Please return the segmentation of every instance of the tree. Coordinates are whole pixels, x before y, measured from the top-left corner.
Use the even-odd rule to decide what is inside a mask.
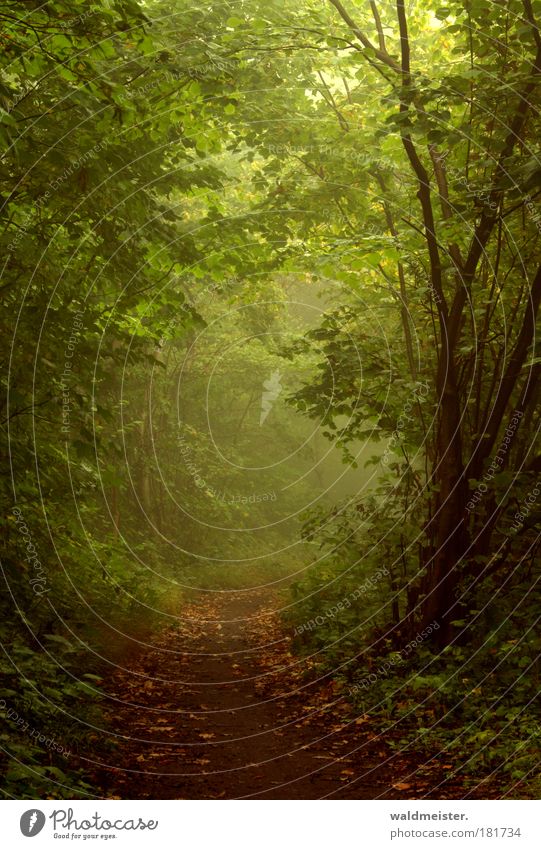
[[[316,10],[309,26],[305,8],[291,14],[284,29],[268,21],[264,38],[276,27],[283,52],[271,67],[286,66],[294,79],[303,73],[304,94],[296,90],[287,108],[272,102],[283,95],[270,95],[265,111],[277,119],[252,132],[253,143],[267,153],[271,136],[282,133],[283,154],[275,166],[280,194],[270,191],[267,210],[280,209],[291,239],[301,239],[306,261],[354,288],[356,267],[372,269],[362,292],[371,299],[375,276],[393,293],[400,315],[403,346],[397,373],[404,373],[404,358],[412,378],[426,379],[433,388],[434,422],[420,435],[429,463],[423,492],[428,493],[419,567],[422,573],[405,615],[410,627],[440,621],[439,639],[444,645],[453,637],[453,620],[461,618],[457,597],[460,583],[487,580],[501,564],[502,533],[507,554],[511,540],[496,524],[509,508],[509,480],[524,480],[524,445],[516,442],[498,458],[490,495],[475,513],[467,506],[508,428],[517,436],[527,422],[526,445],[534,438],[538,425],[536,382],[539,367],[533,349],[541,288],[537,225],[530,190],[537,185],[538,166],[533,143],[538,120],[539,34],[534,9],[528,2],[497,10],[485,3],[451,5],[437,14],[414,6],[408,18],[403,2],[397,2],[394,16],[374,3],[362,10],[329,0],[335,16],[331,23],[325,10]],[[347,409],[356,413],[357,381],[351,381],[351,357],[345,347],[337,384],[334,361],[325,376],[336,383],[332,416]],[[315,123],[323,113],[334,118],[331,158],[327,157],[329,132],[310,129],[311,145],[307,145],[305,131],[278,119],[280,114],[301,111]],[[313,41],[290,59],[288,39],[291,33]],[[360,104],[354,81],[360,78],[375,89]],[[378,205],[376,233],[363,243],[363,235]],[[363,416],[354,415],[347,439],[359,435]],[[362,145],[366,153],[351,166],[351,152]],[[344,346],[343,332],[336,326],[336,347]],[[315,400],[310,413],[321,416],[324,407]],[[321,261],[321,239],[327,242],[326,266]],[[418,330],[416,357],[412,357],[412,334]],[[449,72],[450,50],[460,63]],[[393,432],[380,420],[380,434]],[[500,311],[512,311],[508,326]],[[415,26],[414,49],[410,40],[410,27]],[[372,413],[384,415],[377,400]],[[324,67],[332,51],[332,71]],[[355,120],[362,113],[362,128]]]

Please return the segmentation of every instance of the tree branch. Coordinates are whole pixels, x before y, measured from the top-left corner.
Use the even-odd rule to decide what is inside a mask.
[[[370,4],[376,28],[378,35],[378,41],[381,52],[387,54],[386,43],[381,20],[377,6],[374,0],[370,0]]]
[[[519,377],[530,346],[534,338],[537,317],[541,301],[541,264],[532,283],[522,325],[506,369],[501,380],[491,412],[488,418],[487,426],[477,441],[471,459],[473,477],[478,476],[481,470],[483,461],[489,456],[497,438],[507,405]],[[531,390],[528,382],[522,392],[517,408],[523,413],[528,395]]]
[[[431,190],[428,174],[418,154],[411,135],[402,128],[401,133],[402,142],[413,170],[417,178],[419,189],[417,195],[421,205],[431,272],[431,283],[437,296],[436,301],[443,339],[447,333],[446,328],[448,317],[448,308],[442,285],[442,274],[440,257],[431,198]],[[403,116],[409,111],[411,78],[410,55],[410,48],[404,0],[397,0],[397,13],[399,25],[401,50],[402,89],[400,99],[400,112]]]
[[[388,54],[386,50],[379,49],[373,45],[368,38],[357,25],[339,0],[328,0],[336,9],[342,18],[365,48],[373,52],[378,59],[396,72],[400,72],[400,67],[396,61]]]
[[[445,221],[449,221],[452,217],[453,213],[453,209],[449,201],[447,177],[445,169],[444,158],[442,157],[435,144],[430,144],[428,147],[433,166],[434,174],[440,198],[440,203],[442,215]],[[449,249],[449,253],[459,268],[463,263],[458,246],[455,244],[451,244]]]
[[[410,319],[408,305],[408,296],[403,264],[400,260],[397,263],[397,268],[400,290],[399,298],[400,302],[401,319],[405,342],[407,357],[411,375],[414,380],[417,376],[417,372],[413,349],[413,344],[410,323]],[[385,196],[386,192],[385,182],[380,172],[376,170],[373,172],[380,187],[382,194],[381,200],[388,228],[394,240],[398,243],[399,237],[388,200]]]
[[[517,141],[519,141],[531,106],[531,96],[538,84],[541,73],[541,39],[532,66],[532,71],[530,80],[519,95],[520,100],[514,116],[509,125],[509,129],[496,165],[491,183],[493,187],[475,230],[460,278],[460,284],[452,304],[449,325],[449,336],[450,344],[454,345],[458,336],[462,314],[479,262],[489,240],[498,217],[492,212],[500,204],[502,193],[500,186],[501,181],[506,175],[506,161],[511,155]],[[537,26],[532,17],[531,24],[535,31],[539,34]]]
[[[317,73],[328,96],[328,100],[323,92],[321,92],[328,105],[331,107],[337,116],[340,125],[345,132],[349,132],[349,126],[347,121],[339,110],[334,97],[328,85],[323,76],[322,72],[318,69]]]

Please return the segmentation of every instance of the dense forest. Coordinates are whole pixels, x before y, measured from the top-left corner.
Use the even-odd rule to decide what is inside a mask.
[[[540,635],[541,445],[539,314],[541,295],[541,0],[343,0],[252,0],[196,5],[179,0],[0,0],[2,67],[0,82],[3,498],[0,775],[4,798],[535,798],[541,789]]]

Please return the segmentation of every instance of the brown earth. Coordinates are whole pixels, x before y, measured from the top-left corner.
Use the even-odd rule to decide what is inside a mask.
[[[189,605],[183,609],[182,621],[161,633],[150,648],[104,684],[110,734],[94,736],[94,757],[81,760],[102,798],[157,799],[221,799],[225,798],[292,799],[337,798],[341,799],[416,798],[427,796],[427,776],[408,760],[392,754],[372,718],[356,715],[331,680],[319,678],[312,662],[292,654],[292,637],[275,611],[279,602],[266,591],[206,593],[206,602]],[[441,798],[461,797],[458,791],[435,794]],[[432,786],[440,784],[433,773],[428,783]]]

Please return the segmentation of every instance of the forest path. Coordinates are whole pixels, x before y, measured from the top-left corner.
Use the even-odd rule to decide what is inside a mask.
[[[265,590],[205,594],[205,602],[184,607],[182,621],[162,632],[154,642],[155,647],[140,655],[128,670],[117,671],[106,683],[110,729],[120,737],[108,754],[95,754],[109,765],[93,775],[103,797],[186,799],[244,798],[290,799],[345,798],[404,798],[399,772],[407,773],[411,767],[389,762],[389,751],[368,717],[357,717],[329,679],[319,681],[312,663],[291,653],[292,638],[275,611],[279,600]]]

